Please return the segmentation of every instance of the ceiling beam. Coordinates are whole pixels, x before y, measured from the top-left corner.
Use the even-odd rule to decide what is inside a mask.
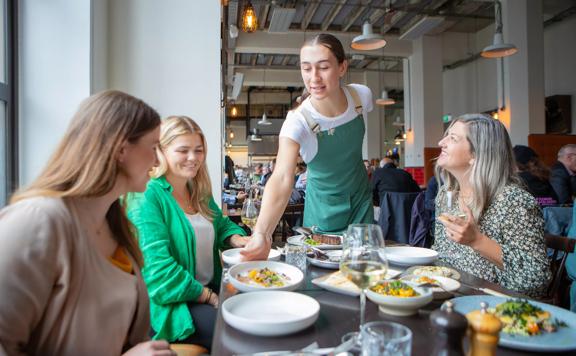
[[[269,55],[269,57],[267,61],[267,65],[268,67],[271,66],[274,59],[274,55]]]
[[[320,0],[312,0],[307,3],[307,5],[304,16],[301,23],[301,30],[304,30],[303,31],[307,29],[309,24],[317,10],[320,4]]]
[[[342,8],[346,2],[346,0],[338,0],[336,4],[334,4],[324,19],[322,23],[321,28],[322,31],[326,31],[340,12]]]
[[[259,26],[260,30],[264,30],[266,27],[266,20],[267,20],[270,7],[270,3],[266,2],[262,7],[262,11],[260,11],[261,15],[259,19],[258,18],[259,24]]]
[[[282,66],[286,66],[289,60],[290,60],[290,56],[288,55],[284,55],[284,59],[283,57],[281,64]]]
[[[348,31],[348,30],[362,14],[366,11],[367,7],[368,6],[362,5],[356,5],[355,9],[352,10],[347,16],[344,20],[344,24],[342,28],[342,31]]]
[[[258,54],[252,54],[251,58],[250,62],[251,60],[251,66],[255,66],[257,61]]]

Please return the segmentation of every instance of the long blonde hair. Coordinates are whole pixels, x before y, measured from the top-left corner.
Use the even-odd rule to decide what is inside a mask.
[[[505,127],[501,122],[483,114],[467,114],[454,119],[446,133],[457,122],[463,123],[467,129],[466,138],[470,146],[471,153],[474,159],[469,169],[469,183],[473,191],[472,199],[470,208],[477,223],[485,210],[508,184],[520,184],[515,167],[515,161],[509,135]],[[459,183],[452,174],[436,164],[436,178],[446,186],[446,190],[460,191]],[[440,193],[439,200],[444,198]]]
[[[207,145],[205,137],[199,125],[192,119],[186,116],[170,116],[163,120],[161,125],[160,144],[156,151],[159,163],[151,172],[152,178],[158,178],[166,174],[168,170],[168,163],[163,152],[177,137],[188,134],[198,134],[201,139],[205,155],[207,157]],[[192,207],[211,222],[214,214],[209,207],[210,198],[212,197],[211,184],[206,163],[206,159],[204,159],[196,175],[193,179],[188,181],[187,186],[191,196],[191,201]]]
[[[33,197],[41,196],[61,198],[86,198],[103,196],[112,190],[121,169],[116,159],[124,142],[135,143],[144,135],[160,125],[160,118],[157,112],[141,100],[123,92],[110,90],[101,92],[91,96],[83,101],[71,121],[67,131],[41,173],[30,186],[14,194],[10,203]],[[126,248],[140,266],[142,265],[142,255],[134,236],[134,228],[127,218],[124,208],[117,199],[111,206],[106,215],[107,220],[118,244]],[[80,155],[85,158],[79,161]]]

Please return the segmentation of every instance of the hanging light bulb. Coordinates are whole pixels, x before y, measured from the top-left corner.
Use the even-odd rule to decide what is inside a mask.
[[[506,57],[517,53],[518,49],[512,44],[504,43],[502,29],[501,4],[499,0],[495,0],[495,21],[496,27],[492,45],[489,46],[483,49],[480,56],[487,58],[497,58]]]
[[[244,7],[243,13],[242,16],[242,30],[245,32],[250,33],[255,32],[258,27],[258,20],[253,7],[250,1],[248,1],[248,2]]]
[[[235,135],[234,131],[231,129],[230,129],[229,133],[229,137],[230,139],[234,139]]]
[[[383,90],[380,98],[376,99],[376,104],[385,106],[387,105],[391,105],[395,104],[395,100],[391,98],[388,97],[388,94],[386,90]]]
[[[236,117],[238,115],[238,111],[236,107],[237,106],[232,106],[231,111],[231,115],[232,117]]]
[[[260,121],[258,121],[258,124],[261,125],[267,126],[272,125],[272,122],[267,119],[267,117],[266,112],[264,112]]]
[[[369,21],[365,21],[362,28],[362,35],[357,36],[353,39],[351,44],[351,48],[357,50],[373,50],[378,49],[384,47],[387,43],[383,36],[373,33],[372,24],[369,23]]]

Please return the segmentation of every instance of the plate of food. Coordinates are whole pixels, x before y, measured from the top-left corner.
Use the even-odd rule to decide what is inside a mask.
[[[315,233],[309,236],[302,235],[298,235],[292,236],[287,239],[287,243],[297,245],[301,244],[305,244],[313,246],[317,248],[326,250],[331,249],[342,249],[342,236],[338,235],[330,234],[323,234]]]
[[[311,282],[315,285],[321,288],[337,293],[352,296],[360,296],[360,289],[352,282],[340,271],[338,271],[313,279]],[[389,268],[386,274],[387,279],[393,278],[397,276],[403,272],[401,270],[393,269]]]
[[[301,270],[296,267],[285,263],[273,261],[253,261],[238,264],[230,268],[229,273],[230,281],[234,287],[240,291],[245,292],[271,290],[280,291],[278,290],[289,291],[297,289],[303,280],[304,276]]]
[[[442,266],[415,266],[408,268],[405,272],[406,276],[407,275],[423,276],[421,275],[429,276],[436,276],[445,277],[458,280],[462,277],[459,272],[451,268]]]
[[[379,309],[383,312],[387,314],[399,316],[406,316],[415,314],[419,308],[424,306],[432,301],[433,297],[431,289],[425,288],[420,288],[418,284],[406,281],[394,280],[385,280],[378,283],[366,291],[366,295],[370,300],[379,305]]]
[[[290,334],[308,327],[317,320],[321,306],[315,299],[299,293],[283,291],[273,291],[271,292],[255,292],[248,294],[238,294],[227,299],[222,305],[222,317],[227,324],[246,333],[261,336],[274,336]]]
[[[241,257],[240,251],[244,248],[232,248],[234,249],[229,249],[222,252],[222,258],[223,262],[229,265],[235,265],[242,262]],[[268,260],[271,261],[276,261],[280,260],[281,254],[279,250],[275,249],[271,249],[269,253]]]
[[[313,251],[313,254],[308,254],[307,258],[310,264],[323,268],[332,269],[339,269],[340,260],[342,256],[342,250],[328,250],[323,254]]]
[[[404,266],[411,266],[416,265],[429,264],[435,262],[438,257],[438,253],[431,249],[423,248],[419,247],[403,246],[392,246],[386,248],[386,256],[389,262],[397,265]]]
[[[483,295],[458,297],[453,299],[455,310],[464,314],[480,309],[480,302],[486,302],[489,306],[488,311],[493,313],[503,322],[503,327],[500,333],[499,345],[516,349],[539,352],[555,352],[576,350],[576,314],[564,309],[544,303],[525,300]]]
[[[415,275],[407,275],[403,277],[402,276],[401,280],[412,282],[420,286],[425,285],[429,286],[432,292],[435,299],[443,299],[448,298],[452,296],[452,292],[456,291],[460,288],[461,284],[456,280],[451,278],[439,276]]]

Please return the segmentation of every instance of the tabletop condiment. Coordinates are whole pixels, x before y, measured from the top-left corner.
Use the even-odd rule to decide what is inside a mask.
[[[446,301],[441,308],[433,312],[430,316],[430,322],[435,332],[434,345],[431,356],[464,356],[463,339],[466,333],[468,326],[468,321],[464,315],[454,310],[454,304],[450,301]]]
[[[488,305],[486,302],[480,302],[480,310],[476,310],[471,312],[466,315],[469,325],[470,349],[468,355],[473,356],[492,356],[496,355],[496,350],[499,339],[499,333],[502,327],[502,324],[498,317],[487,311]]]

